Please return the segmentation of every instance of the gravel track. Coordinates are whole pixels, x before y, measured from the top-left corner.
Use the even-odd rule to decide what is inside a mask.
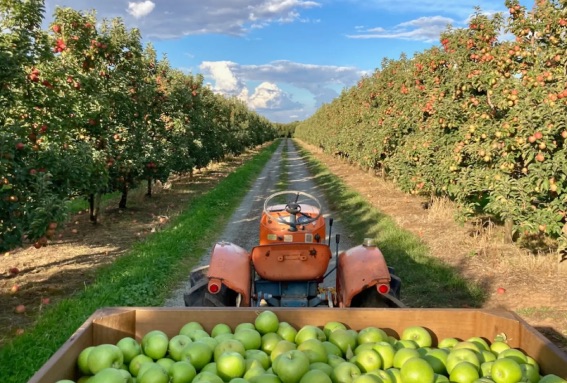
[[[231,217],[226,227],[202,257],[199,266],[208,264],[210,257],[210,253],[217,242],[224,241],[235,243],[245,249],[250,250],[258,244],[259,224],[264,202],[267,197],[277,191],[276,186],[279,180],[282,157],[282,152],[286,149],[287,155],[288,190],[295,190],[305,192],[316,197],[321,204],[325,219],[333,216],[332,241],[333,258],[330,263],[329,270],[335,266],[335,234],[341,234],[341,241],[339,245],[339,252],[356,245],[351,242],[338,217],[331,211],[322,191],[316,184],[307,167],[306,161],[300,155],[292,140],[284,139],[240,204]],[[187,282],[174,291],[164,304],[165,307],[185,307],[183,296],[189,289],[189,276]],[[325,281],[324,286],[334,286],[336,273],[332,272]]]

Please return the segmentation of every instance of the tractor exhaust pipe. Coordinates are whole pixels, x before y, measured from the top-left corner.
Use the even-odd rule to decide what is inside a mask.
[[[331,244],[331,237],[333,221],[333,218],[329,218],[329,228],[328,243],[329,247]]]

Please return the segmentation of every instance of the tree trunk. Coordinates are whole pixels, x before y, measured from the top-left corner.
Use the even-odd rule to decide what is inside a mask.
[[[122,195],[119,204],[119,208],[121,209],[125,209],[127,204],[128,190],[129,192],[128,184],[129,183],[125,182],[122,189]]]
[[[89,215],[90,213],[89,219],[93,224],[97,224],[100,208],[101,197],[101,193],[93,193],[89,195]]]
[[[513,228],[514,224],[513,220],[509,218],[506,218],[504,224],[505,231],[504,234],[504,242],[507,243],[513,243],[514,241],[514,232]]]
[[[147,184],[147,191],[146,196],[148,197],[152,197],[152,177],[148,177]]]

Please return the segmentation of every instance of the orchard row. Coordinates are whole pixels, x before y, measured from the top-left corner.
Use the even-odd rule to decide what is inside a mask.
[[[40,247],[46,244],[66,215],[66,201],[79,197],[91,197],[91,219],[96,221],[96,204],[101,194],[116,191],[122,192],[121,208],[126,206],[128,190],[142,181],[147,182],[150,195],[153,180],[166,180],[171,173],[187,173],[230,155],[238,155],[246,149],[274,139],[276,130],[273,124],[248,109],[244,103],[217,95],[204,85],[202,76],[187,74],[172,68],[166,59],[159,59],[151,45],[142,46],[139,30],[128,30],[120,19],[98,22],[95,15],[61,7],[55,11],[54,20],[47,31],[41,29],[44,10],[43,0],[25,1],[8,0],[0,3],[0,180],[0,251],[9,249],[27,240]]]
[[[449,28],[442,34],[440,44],[409,58],[404,56],[397,60],[384,60],[374,74],[360,80],[358,86],[344,90],[340,97],[319,109],[314,116],[298,125],[295,134],[299,138],[394,180],[402,190],[415,194],[450,197],[458,202],[464,217],[480,213],[508,223],[510,237],[524,235],[558,239],[560,246],[567,246],[566,204],[567,200],[567,125],[567,5],[565,1],[537,0],[533,8],[529,11],[515,0],[506,0],[509,14],[489,16],[477,9],[467,28]]]

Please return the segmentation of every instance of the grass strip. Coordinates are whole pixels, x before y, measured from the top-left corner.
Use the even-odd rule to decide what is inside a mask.
[[[306,161],[315,181],[322,189],[332,209],[340,216],[341,220],[355,241],[362,243],[364,238],[373,238],[384,255],[389,266],[394,267],[396,274],[402,279],[402,301],[410,307],[481,307],[486,298],[486,294],[481,287],[460,276],[459,271],[431,255],[429,249],[418,237],[398,226],[393,219],[376,209],[360,194],[346,185],[340,178],[331,173],[327,167],[299,145],[300,153]]]
[[[280,144],[278,140],[230,174],[209,192],[191,201],[184,212],[175,218],[167,228],[154,234],[145,241],[138,243],[125,255],[119,258],[113,263],[97,270],[95,282],[73,296],[58,303],[45,310],[33,327],[7,345],[0,349],[0,376],[5,383],[25,383],[93,312],[102,307],[125,306],[161,306],[172,290],[188,277],[189,272],[207,250],[218,234],[218,228],[224,226],[266,164]]]

